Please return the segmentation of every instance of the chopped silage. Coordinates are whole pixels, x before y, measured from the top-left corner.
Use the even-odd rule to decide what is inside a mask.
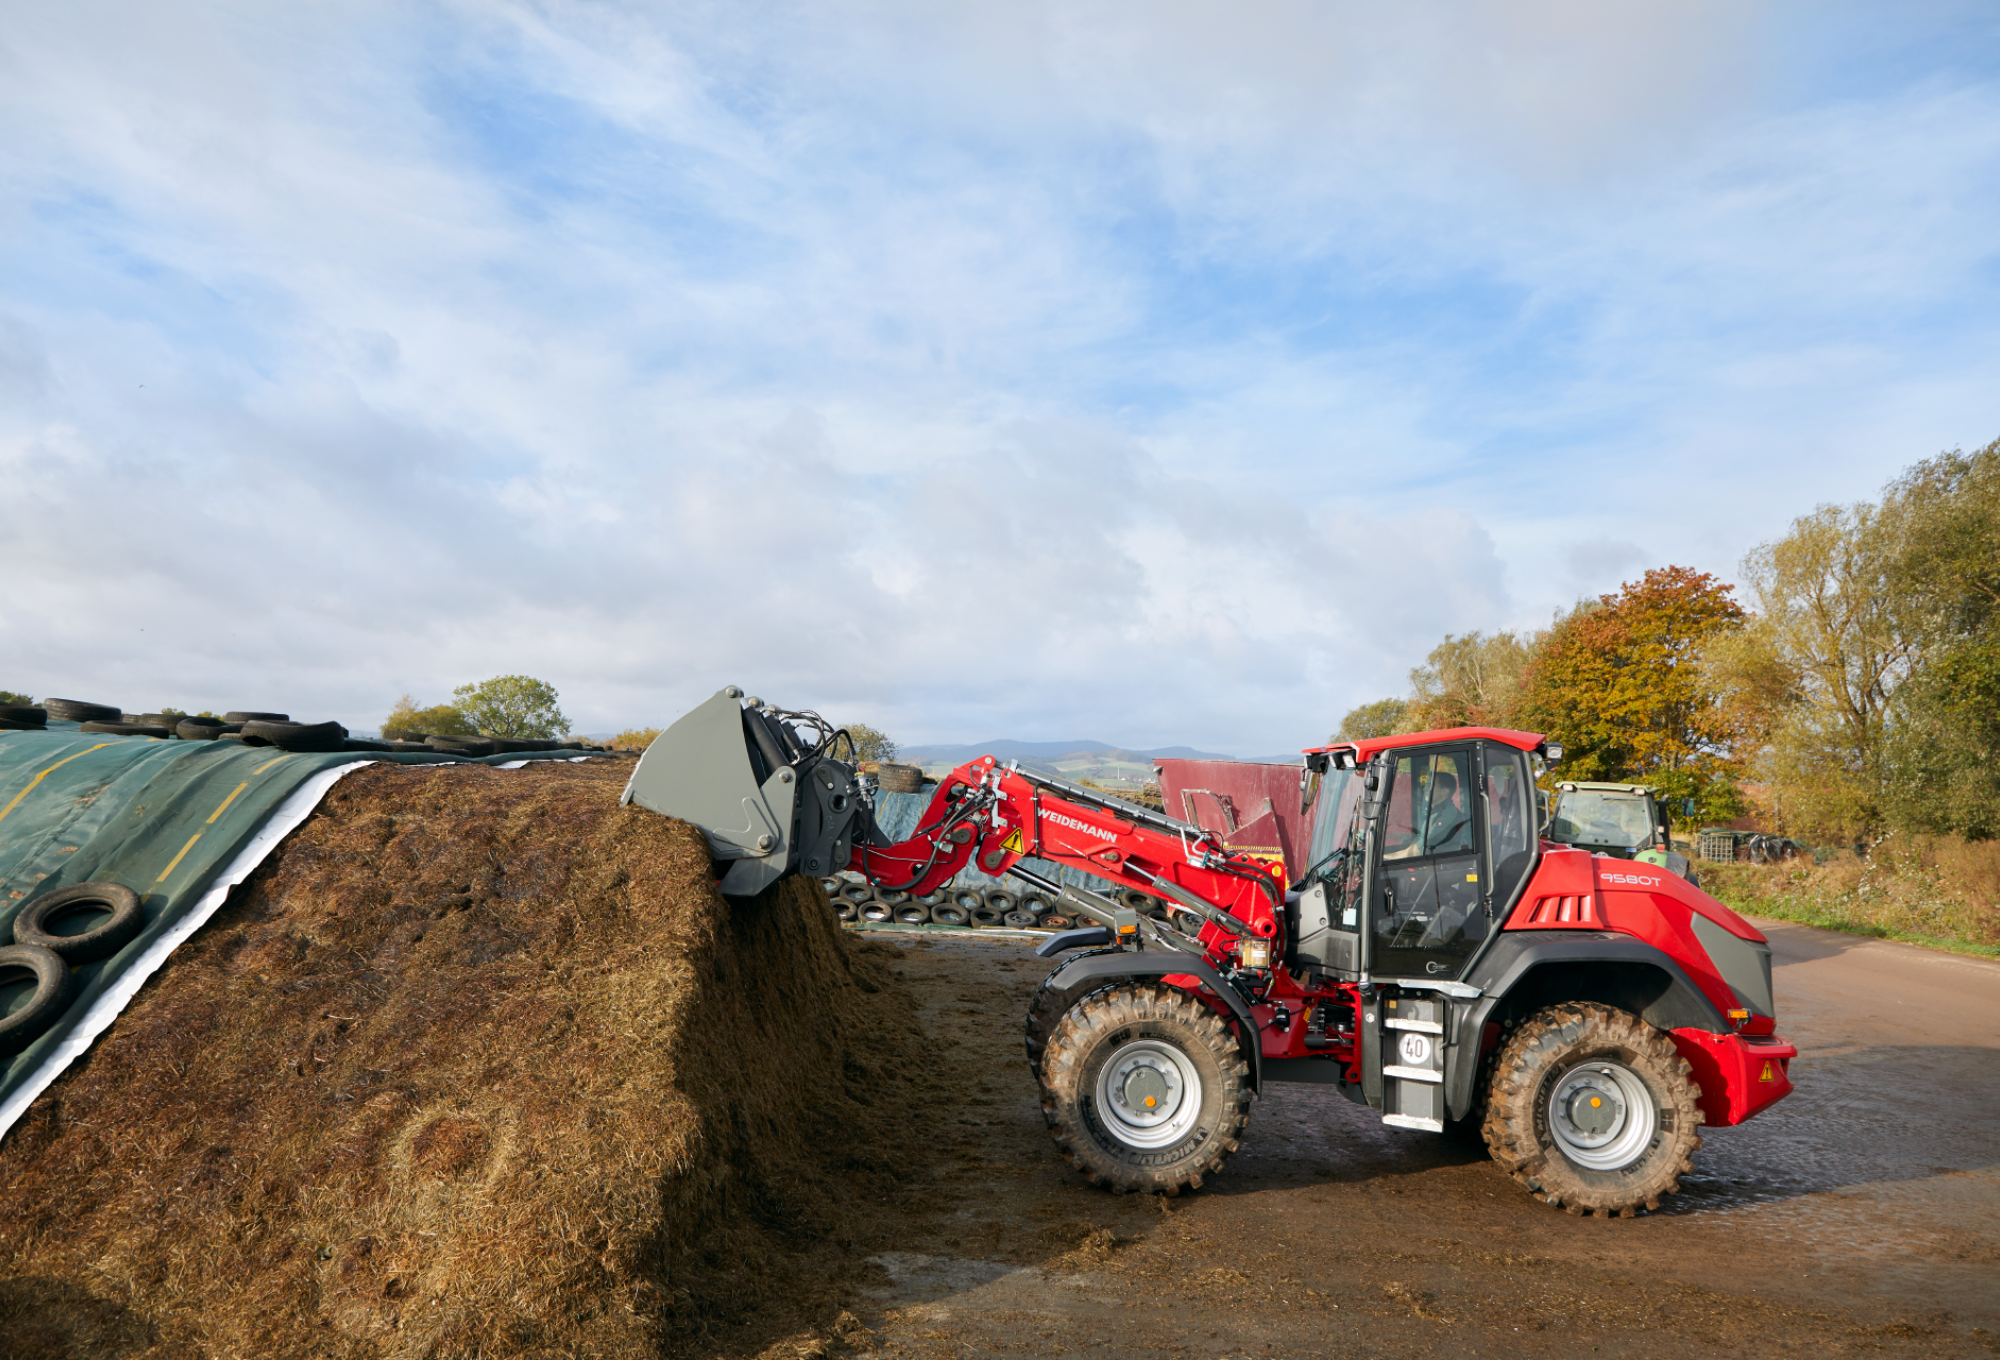
[[[755,902],[732,904],[716,894],[706,844],[690,826],[616,804],[623,768],[567,765],[517,770],[378,766],[351,774],[0,1144],[0,1356],[646,1356],[703,1351],[719,1337],[775,1332],[832,1303],[847,1205],[888,1192],[910,1127],[905,1094],[916,1066],[908,1007],[869,951],[843,939],[815,884],[791,878]]]

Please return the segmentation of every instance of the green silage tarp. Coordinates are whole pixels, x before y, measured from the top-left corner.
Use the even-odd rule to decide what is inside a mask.
[[[0,944],[11,943],[14,917],[39,895],[82,882],[110,881],[140,894],[146,926],[113,957],[74,969],[74,996],[63,1018],[18,1053],[0,1056],[0,1138],[68,1064],[83,1053],[173,952],[313,809],[339,778],[366,763],[479,764],[511,768],[531,760],[591,758],[570,750],[463,758],[438,753],[382,752],[292,753],[230,741],[182,741],[83,733],[72,724],[52,724],[49,732],[0,731]],[[18,997],[0,993],[0,1013],[26,1000],[25,988]]]

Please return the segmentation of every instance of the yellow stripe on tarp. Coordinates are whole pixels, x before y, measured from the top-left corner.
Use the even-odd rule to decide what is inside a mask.
[[[0,809],[0,820],[4,820],[48,774],[75,759],[112,744],[107,742],[99,744],[56,763],[37,774],[21,792],[4,809]]]
[[[281,761],[290,758],[290,752],[267,762],[253,771],[253,775],[262,773]]]
[[[203,833],[197,832],[188,841],[160,875],[156,878],[156,883],[164,883],[192,847],[201,837]]]
[[[238,784],[208,818],[205,825],[213,825],[235,798],[248,788],[248,781]]]

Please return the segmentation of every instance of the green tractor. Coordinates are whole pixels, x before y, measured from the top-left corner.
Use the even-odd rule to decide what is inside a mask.
[[[1656,790],[1633,783],[1561,782],[1549,817],[1547,839],[1605,856],[1632,859],[1660,866],[1698,887],[1699,881],[1688,858],[1672,850],[1668,809]],[[1690,799],[1681,804],[1682,815],[1693,816],[1694,803]]]

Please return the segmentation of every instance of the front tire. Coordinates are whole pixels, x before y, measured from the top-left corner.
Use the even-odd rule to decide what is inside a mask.
[[[1191,994],[1155,981],[1108,985],[1081,999],[1051,1031],[1042,1057],[1043,1107],[1050,1132],[1066,1159],[1093,1183],[1117,1192],[1140,1191],[1173,1195],[1203,1185],[1238,1147],[1250,1097],[1247,1066],[1232,1033],[1221,1017]]]
[[[1501,1051],[1489,1090],[1485,1137],[1495,1161],[1541,1200],[1576,1214],[1631,1215],[1658,1208],[1661,1198],[1678,1190],[1680,1176],[1691,1169],[1691,1153],[1700,1148],[1698,1095],[1690,1067],[1667,1035],[1627,1012],[1597,1003],[1575,1002],[1544,1008],[1519,1027]]]

